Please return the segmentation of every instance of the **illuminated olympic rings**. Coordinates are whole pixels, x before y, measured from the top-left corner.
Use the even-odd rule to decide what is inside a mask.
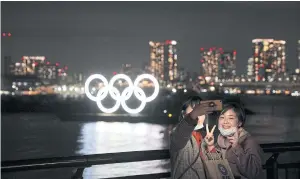
[[[141,112],[145,107],[147,102],[154,100],[157,96],[159,92],[159,84],[156,78],[149,74],[143,74],[138,76],[134,82],[128,76],[124,74],[118,74],[112,77],[113,78],[109,81],[102,75],[98,74],[94,74],[87,79],[85,83],[85,93],[89,99],[96,102],[98,107],[102,112],[107,113],[112,113],[118,110],[120,106],[128,113],[135,114]],[[146,95],[142,88],[139,87],[139,83],[144,79],[148,79],[152,81],[154,85],[154,91],[152,95],[146,98]],[[90,92],[89,88],[91,81],[96,80],[94,79],[98,79],[102,81],[104,86],[98,91],[96,96],[93,96]],[[135,109],[129,108],[125,102],[134,94],[137,99],[141,101],[140,106]],[[101,101],[107,97],[108,93],[111,95],[112,99],[117,100],[114,106],[110,108],[104,107]],[[128,87],[125,88],[122,93],[115,87],[113,86],[115,82],[120,79],[124,79],[128,84]]]

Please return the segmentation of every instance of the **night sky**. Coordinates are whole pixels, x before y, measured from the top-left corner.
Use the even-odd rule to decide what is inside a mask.
[[[291,70],[297,65],[296,44],[300,36],[300,2],[294,2],[202,2],[1,2],[1,32],[11,31],[13,36],[9,38],[2,39],[2,57],[10,54],[15,61],[20,59],[24,55],[42,55],[47,57],[50,61],[68,65],[69,69],[74,72],[92,73],[97,72],[105,74],[120,70],[121,64],[130,63],[139,69],[144,62],[149,62],[149,40],[162,41],[170,39],[178,41],[178,47],[179,65],[190,71],[199,72],[200,68],[200,47],[221,47],[228,50],[237,49],[237,74],[245,73],[247,61],[251,54],[252,38],[271,38],[287,41],[287,54],[288,66]]]

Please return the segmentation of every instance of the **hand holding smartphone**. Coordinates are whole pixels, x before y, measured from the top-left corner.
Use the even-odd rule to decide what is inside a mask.
[[[210,114],[214,112],[215,111],[221,111],[223,106],[222,105],[222,101],[220,100],[210,100],[208,101],[203,101],[199,103],[201,104],[196,105],[190,114],[191,118],[195,120],[198,120],[198,116],[200,116]]]
[[[207,100],[205,101],[201,101],[201,104],[208,104],[209,107],[214,107],[214,111],[222,111],[223,107],[223,104],[221,100]]]

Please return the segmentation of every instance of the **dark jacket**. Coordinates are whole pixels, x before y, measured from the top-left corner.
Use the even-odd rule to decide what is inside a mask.
[[[202,161],[200,156],[200,152],[199,145],[192,133],[196,125],[196,121],[194,121],[187,116],[181,120],[173,130],[171,134],[170,148],[171,162],[171,179],[204,179],[206,178],[204,169]]]

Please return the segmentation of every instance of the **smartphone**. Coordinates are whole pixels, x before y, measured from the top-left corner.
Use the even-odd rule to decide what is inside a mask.
[[[221,100],[204,100],[206,101],[201,101],[201,103],[209,103],[209,106],[214,107],[215,106],[216,107],[216,111],[222,111],[223,107],[223,104]]]

